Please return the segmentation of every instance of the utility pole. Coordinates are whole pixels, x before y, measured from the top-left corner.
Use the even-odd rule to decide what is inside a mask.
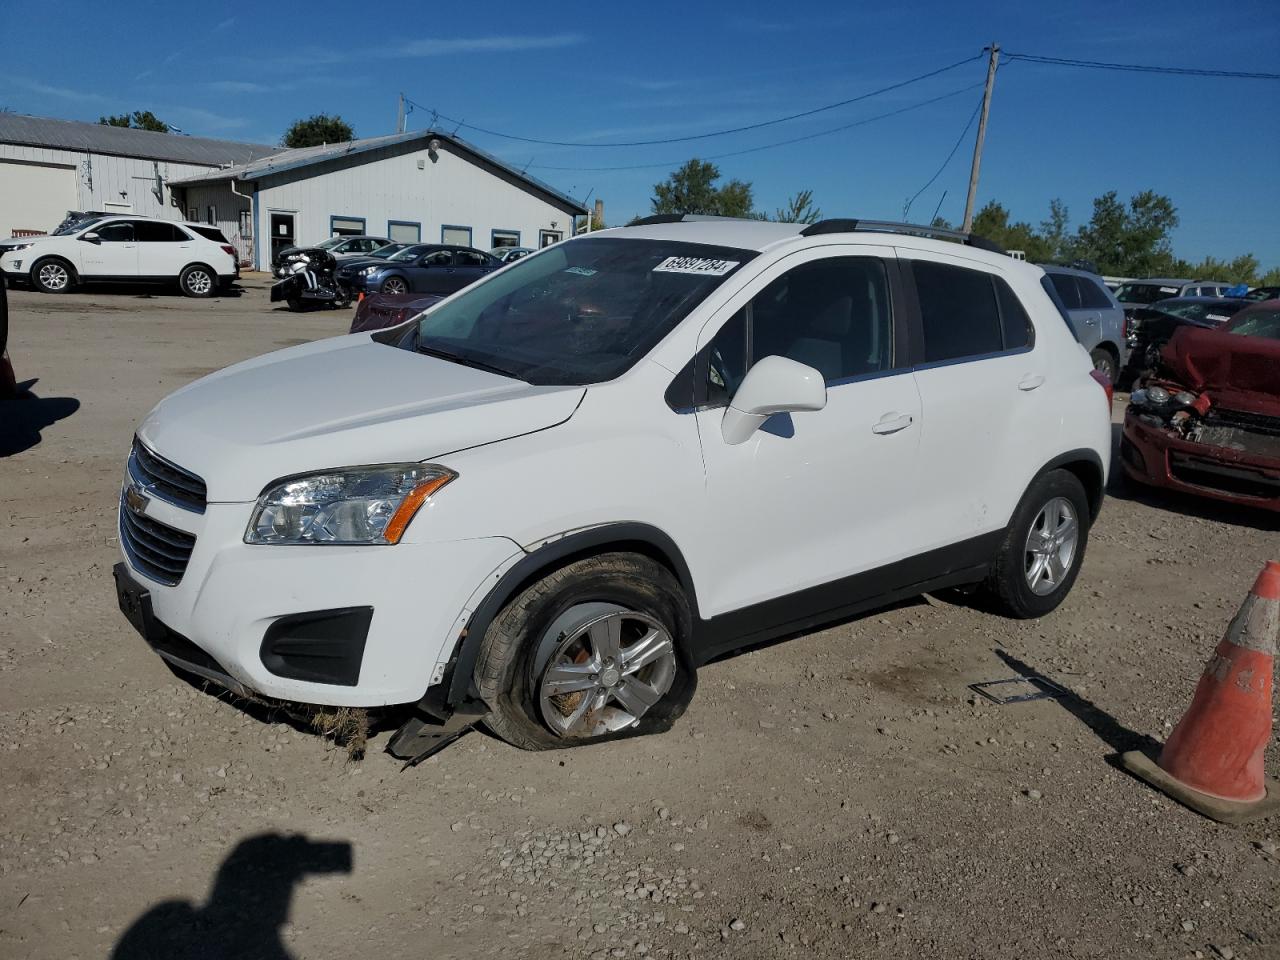
[[[989,50],[989,62],[982,103],[980,120],[975,145],[962,228],[963,233],[971,231],[978,180],[992,93],[999,58],[1000,46],[993,42]]]
[[[397,133],[404,133],[406,130],[406,114],[404,93],[400,92],[398,102],[397,127]]]

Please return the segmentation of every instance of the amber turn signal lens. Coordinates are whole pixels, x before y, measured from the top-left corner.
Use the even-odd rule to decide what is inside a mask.
[[[398,544],[406,528],[422,504],[435,492],[456,478],[454,473],[430,478],[420,484],[406,496],[386,526],[383,536],[387,544]]]

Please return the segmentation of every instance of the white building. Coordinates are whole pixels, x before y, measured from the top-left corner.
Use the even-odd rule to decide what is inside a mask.
[[[0,113],[0,239],[17,231],[48,232],[71,210],[117,212],[217,224],[239,250],[242,264],[267,270],[274,250],[296,244],[313,244],[335,234],[367,234],[408,241],[444,242],[486,249],[498,246],[539,247],[573,235],[577,217],[588,212],[582,204],[451,135],[432,131],[400,134],[311,148],[289,149],[5,113]]]
[[[451,243],[486,249],[499,246],[540,247],[573,235],[577,216],[588,213],[584,205],[453,136],[430,130],[357,140],[346,143],[281,151],[254,161],[173,181],[170,185],[190,217],[218,224],[229,237],[260,238],[247,259],[260,270],[268,267],[275,251],[286,246],[314,244],[335,234],[370,234],[408,242]]]
[[[72,210],[129,213],[171,219],[183,219],[185,213],[174,205],[170,182],[234,164],[245,163],[280,150],[276,147],[121,128],[91,123],[50,119],[0,112],[0,239],[15,232],[49,232]]]

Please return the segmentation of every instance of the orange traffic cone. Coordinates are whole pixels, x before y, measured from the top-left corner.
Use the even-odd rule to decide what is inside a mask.
[[[1267,780],[1264,773],[1264,751],[1270,740],[1272,727],[1272,678],[1280,621],[1280,562],[1268,561],[1205,668],[1188,711],[1174,729],[1156,764],[1140,750],[1127,753],[1120,758],[1126,769],[1196,811],[1221,822],[1239,823],[1280,810],[1280,782]]]

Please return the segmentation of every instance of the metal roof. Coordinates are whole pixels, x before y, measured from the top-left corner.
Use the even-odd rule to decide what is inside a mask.
[[[186,163],[214,167],[250,162],[278,151],[278,147],[109,126],[103,124],[63,120],[0,112],[0,143],[4,143]]]
[[[400,144],[436,139],[454,146],[462,154],[499,169],[538,192],[546,194],[566,204],[574,213],[587,214],[587,208],[580,202],[546,183],[528,175],[477,147],[453,135],[430,130],[424,130],[304,148],[287,149],[228,168],[172,181],[171,186],[184,186],[229,180],[255,180],[349,156],[362,154]]]

